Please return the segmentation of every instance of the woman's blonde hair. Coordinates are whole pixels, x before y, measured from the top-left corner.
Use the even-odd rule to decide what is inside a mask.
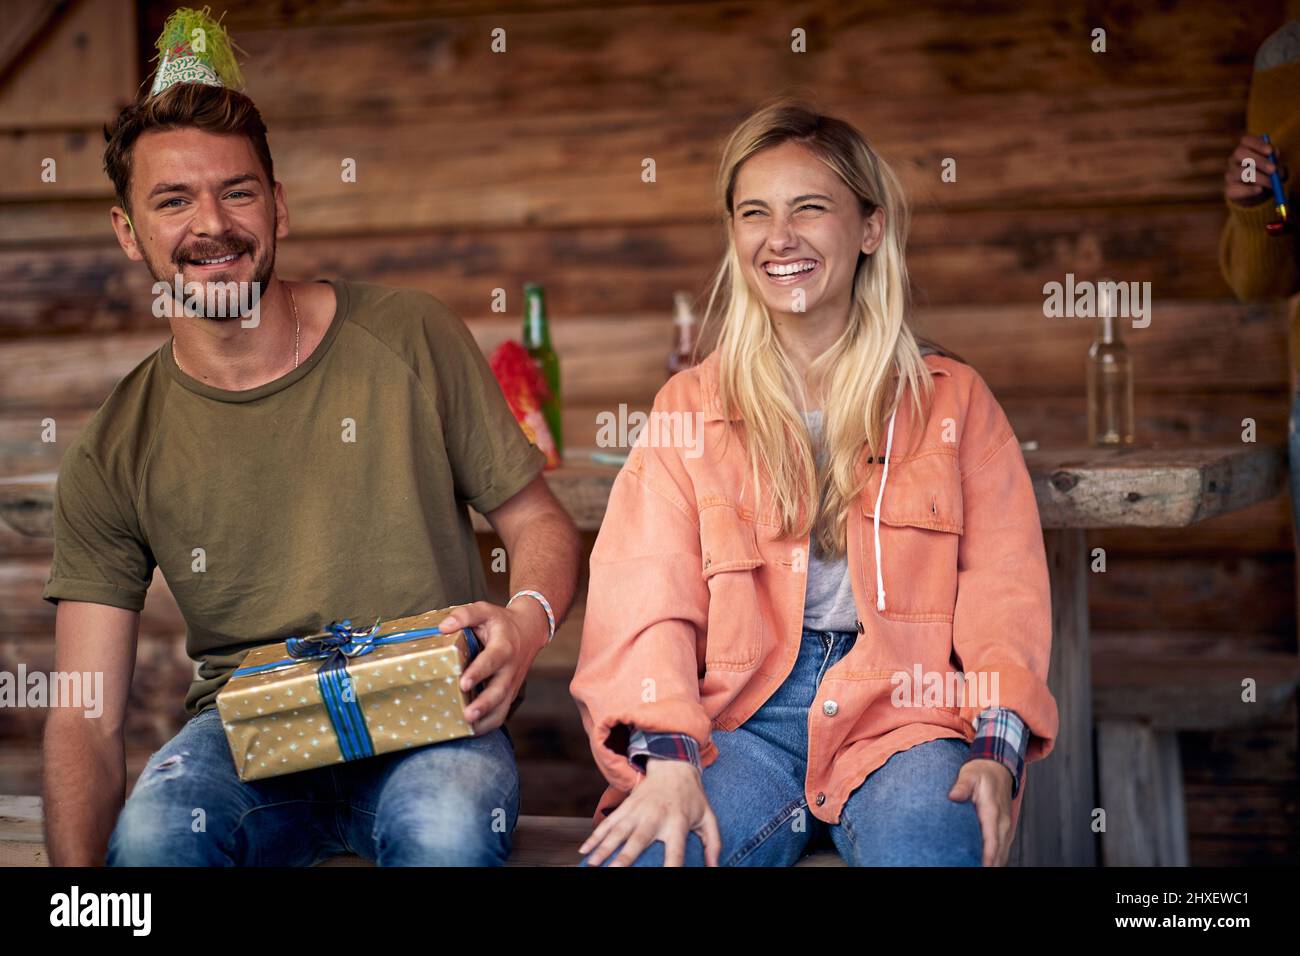
[[[909,209],[901,184],[887,163],[873,152],[865,138],[846,122],[817,113],[799,101],[781,100],[760,109],[741,122],[724,145],[717,186],[726,215],[726,249],[709,293],[705,323],[718,322],[719,398],[726,416],[740,418],[754,487],[759,488],[760,471],[767,477],[772,511],[783,536],[811,534],[814,552],[835,557],[846,550],[846,513],[861,491],[855,467],[866,445],[883,456],[885,429],[906,385],[920,422],[927,418],[934,388],[916,336],[909,330],[910,292],[904,253],[909,228]],[[809,433],[795,400],[805,387],[777,338],[767,307],[749,287],[731,233],[735,184],[739,167],[758,152],[788,142],[798,143],[827,165],[859,199],[864,216],[881,206],[885,212],[883,241],[872,255],[860,253],[853,280],[850,312],[844,332],[809,368],[814,379],[824,382],[822,441],[827,455],[824,473],[818,471]]]

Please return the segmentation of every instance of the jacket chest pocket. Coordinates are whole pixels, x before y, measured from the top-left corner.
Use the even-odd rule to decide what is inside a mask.
[[[731,504],[722,503],[703,506],[699,511],[702,575],[710,591],[705,656],[706,668],[742,670],[753,667],[758,661],[761,650],[762,621],[759,607],[757,574],[764,561],[759,552],[754,524],[742,518]]]
[[[964,527],[960,470],[955,452],[940,450],[890,464],[882,502],[879,528],[880,550],[879,564],[884,587],[886,606],[881,616],[892,620],[924,622],[951,622],[956,602],[959,546]],[[864,517],[863,540],[866,593],[878,600],[877,590],[874,518],[882,468],[876,467],[860,497]]]

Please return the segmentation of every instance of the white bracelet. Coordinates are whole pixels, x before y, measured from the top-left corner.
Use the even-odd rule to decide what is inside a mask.
[[[550,604],[542,594],[534,590],[520,590],[513,595],[507,603],[508,607],[517,597],[526,596],[533,598],[539,602],[544,610],[548,620],[549,628],[547,643],[549,645],[555,636],[556,626],[555,619]]]

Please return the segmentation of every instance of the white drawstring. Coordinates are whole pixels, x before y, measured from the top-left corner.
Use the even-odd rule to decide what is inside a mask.
[[[881,503],[888,475],[897,405],[889,421],[886,449],[884,459],[884,467],[876,500],[874,520],[874,544],[878,599],[877,604],[877,611],[885,611],[885,595],[881,565],[881,549],[879,532]]]

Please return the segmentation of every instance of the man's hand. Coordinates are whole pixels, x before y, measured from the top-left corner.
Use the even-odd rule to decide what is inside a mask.
[[[1006,866],[1012,841],[1011,804],[1012,777],[1009,768],[995,760],[977,758],[967,762],[961,767],[956,782],[947,795],[951,800],[962,802],[973,799],[983,836],[983,866]]]
[[[468,691],[483,682],[487,682],[480,694],[466,707],[465,718],[476,735],[483,735],[502,725],[534,659],[546,642],[549,628],[545,613],[538,603],[530,598],[521,598],[509,607],[501,607],[484,601],[456,607],[440,624],[441,630],[450,631],[472,626],[482,648],[460,677],[461,691]]]
[[[1256,136],[1246,134],[1241,139],[1237,147],[1229,158],[1225,175],[1225,197],[1241,205],[1255,205],[1271,197],[1272,193],[1269,177],[1276,167],[1280,170],[1279,175],[1284,181],[1287,177],[1281,156],[1274,148]],[[1256,166],[1256,182],[1252,184],[1242,181],[1243,168],[1242,162],[1247,159],[1254,159]]]
[[[622,850],[608,866],[622,867],[631,865],[656,839],[665,843],[664,866],[683,866],[686,840],[689,832],[695,832],[703,843],[707,866],[717,866],[721,849],[721,838],[716,818],[705,796],[699,771],[687,761],[648,757],[645,779],[636,785],[629,796],[596,828],[578,850],[586,855],[592,847],[597,847],[588,860],[589,865],[598,866],[622,845]]]

